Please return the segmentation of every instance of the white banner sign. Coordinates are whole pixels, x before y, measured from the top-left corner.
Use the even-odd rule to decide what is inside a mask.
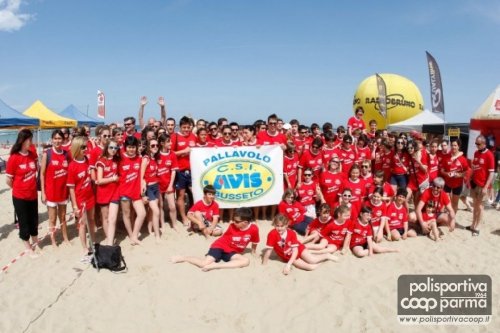
[[[259,148],[253,147],[244,147],[192,148],[190,155],[193,194],[195,202],[203,198],[203,187],[210,184],[216,188],[216,200],[221,208],[234,208],[244,206],[249,207],[274,205],[280,203],[283,192],[283,150],[278,146],[263,146]]]

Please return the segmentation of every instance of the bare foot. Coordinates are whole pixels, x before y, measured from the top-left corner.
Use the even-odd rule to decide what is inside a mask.
[[[29,256],[31,259],[35,259],[39,257],[39,254],[35,253],[33,250],[29,250],[28,252]]]
[[[160,244],[161,242],[161,237],[155,237],[155,242],[156,244]]]
[[[170,258],[170,262],[173,263],[181,263],[185,261],[184,257],[182,256],[173,256]]]
[[[200,269],[204,272],[208,272],[209,271],[217,268],[217,264],[215,262],[207,265],[206,265]]]
[[[134,246],[139,245],[141,245],[142,244],[140,240],[132,238],[130,240],[130,244]]]

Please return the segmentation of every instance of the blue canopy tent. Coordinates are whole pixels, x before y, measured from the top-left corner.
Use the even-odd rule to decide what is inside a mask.
[[[0,128],[7,128],[30,127],[39,127],[40,123],[39,119],[28,117],[20,113],[8,105],[0,99]]]
[[[86,125],[90,127],[95,127],[98,125],[103,125],[104,123],[103,121],[97,120],[90,117],[86,115],[79,110],[72,104],[71,104],[58,114],[60,115],[69,118],[77,120],[78,124],[78,126],[81,126]]]

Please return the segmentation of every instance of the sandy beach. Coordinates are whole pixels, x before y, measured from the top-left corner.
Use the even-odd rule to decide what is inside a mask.
[[[79,262],[81,252],[74,221],[69,222],[69,231],[73,246],[63,246],[53,249],[47,237],[42,243],[43,254],[38,258],[21,257],[0,275],[1,313],[0,332],[276,332],[419,332],[424,330],[447,332],[493,332],[500,329],[500,308],[498,304],[500,289],[499,245],[500,237],[500,212],[488,207],[479,237],[474,237],[462,227],[470,225],[472,213],[460,210],[457,215],[458,229],[450,235],[444,228],[445,240],[436,244],[425,237],[390,243],[384,240],[384,245],[399,249],[401,253],[376,255],[371,258],[359,259],[350,254],[342,257],[339,263],[324,263],[317,271],[307,272],[294,269],[288,277],[281,274],[283,264],[273,256],[268,266],[262,266],[259,258],[252,258],[249,268],[204,273],[190,264],[171,264],[168,259],[175,254],[204,255],[212,241],[197,235],[190,235],[179,225],[179,234],[169,228],[161,243],[156,245],[152,237],[145,237],[142,246],[131,246],[119,233],[123,253],[130,270],[124,274],[114,274],[106,270],[97,271],[89,265]],[[493,283],[493,305],[492,322],[486,326],[402,326],[397,319],[397,279],[402,274],[486,274],[491,276]],[[11,192],[5,184],[5,174],[0,174],[0,263],[3,267],[20,254],[22,245],[14,225]],[[257,251],[264,249],[266,236],[271,227],[269,221],[258,221],[261,240]],[[46,207],[40,204],[40,236],[46,235],[48,230]]]

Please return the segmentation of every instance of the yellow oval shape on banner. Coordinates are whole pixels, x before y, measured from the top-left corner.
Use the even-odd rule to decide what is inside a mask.
[[[220,163],[214,165],[208,169],[201,175],[200,182],[201,187],[211,184],[216,188],[216,200],[231,203],[246,202],[255,200],[266,194],[273,186],[276,177],[271,169],[265,165],[251,160],[246,160],[238,159]]]
[[[367,128],[369,128],[369,120],[376,119],[379,129],[385,128],[390,124],[396,123],[412,117],[418,114],[424,110],[423,98],[417,86],[410,80],[402,76],[395,74],[379,74],[383,79],[386,86],[387,120],[379,113],[377,81],[375,74],[363,80],[355,93],[353,101],[353,112],[357,107],[362,106],[365,112],[363,118]]]

